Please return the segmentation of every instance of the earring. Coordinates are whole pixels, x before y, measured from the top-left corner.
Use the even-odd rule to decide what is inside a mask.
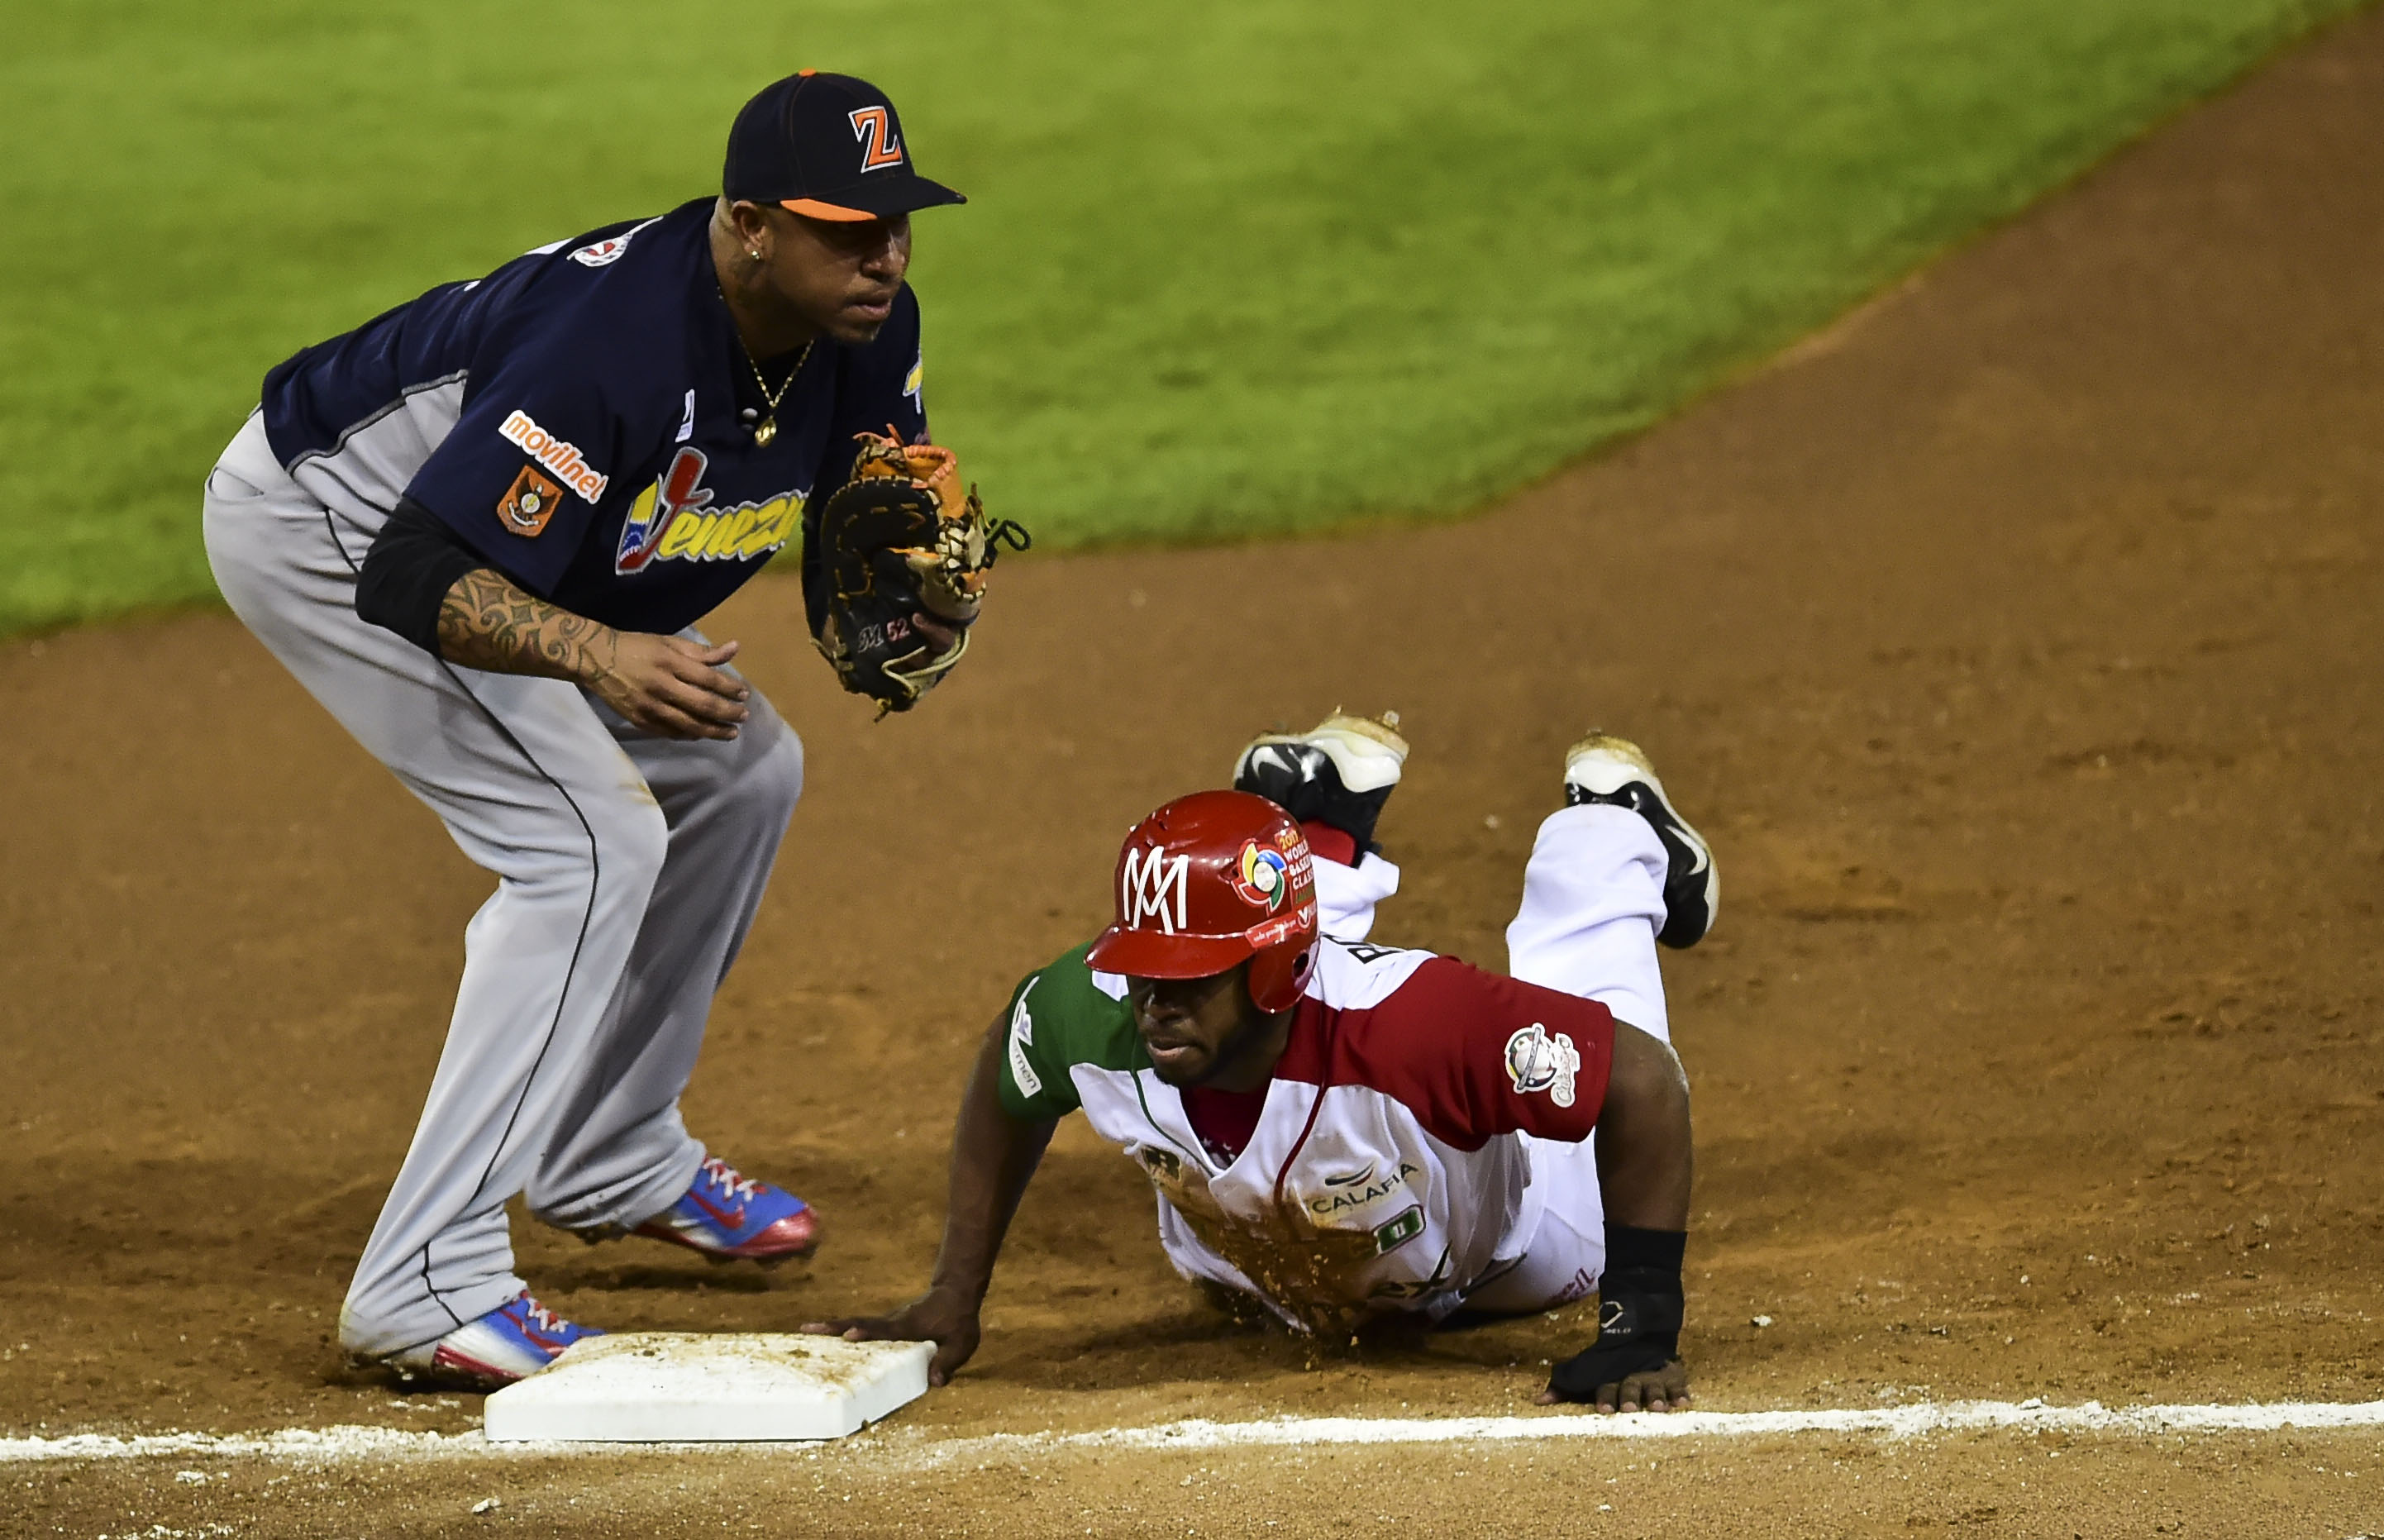
[[[759,263],[763,258],[762,253],[757,249],[749,249],[748,255],[749,260]]]

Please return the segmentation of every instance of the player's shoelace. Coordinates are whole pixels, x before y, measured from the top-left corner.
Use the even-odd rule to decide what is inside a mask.
[[[572,1329],[572,1324],[529,1296],[524,1294],[519,1300],[525,1321],[539,1331],[551,1337],[559,1338]]]
[[[735,1202],[753,1198],[759,1195],[761,1185],[758,1181],[744,1176],[719,1158],[707,1156],[700,1168],[699,1179],[710,1185],[719,1192],[725,1201]]]

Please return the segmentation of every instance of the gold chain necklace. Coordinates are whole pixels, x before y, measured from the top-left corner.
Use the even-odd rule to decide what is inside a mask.
[[[805,344],[795,364],[775,393],[771,391],[750,351],[739,335],[739,344],[757,386],[766,402],[766,411],[751,429],[756,447],[767,448],[775,439],[776,432],[775,415],[779,404],[806,362],[816,342],[815,337]]]

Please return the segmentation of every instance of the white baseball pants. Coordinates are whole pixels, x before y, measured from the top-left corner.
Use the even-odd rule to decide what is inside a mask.
[[[1507,932],[1511,976],[1605,1003],[1617,1019],[1669,1042],[1669,1022],[1655,938],[1667,915],[1661,892],[1668,859],[1651,826],[1631,811],[1600,804],[1561,809],[1542,822],[1526,870],[1519,912]],[[1521,1261],[1467,1296],[1465,1309],[1493,1313],[1518,1313],[1554,1308],[1594,1293],[1604,1263],[1604,1224],[1593,1138],[1579,1144],[1530,1138],[1534,1194],[1543,1196],[1537,1223]],[[1354,869],[1319,859],[1315,865],[1320,923],[1328,935],[1362,940],[1372,928],[1376,903],[1397,890],[1398,868],[1370,853]]]
[[[204,504],[206,549],[219,587],[242,621],[354,737],[439,815],[464,853],[498,877],[498,888],[466,927],[464,972],[446,1040],[416,1135],[367,1244],[341,1312],[341,1341],[353,1353],[384,1355],[434,1339],[518,1295],[503,1205],[520,1192],[541,1220],[578,1231],[633,1225],[672,1205],[691,1183],[704,1149],[684,1128],[677,1104],[697,1057],[712,997],[743,942],[802,785],[801,741],[757,692],[740,736],[733,741],[681,741],[647,736],[571,683],[458,668],[359,618],[352,608],[356,570],[385,514],[349,491],[335,457],[284,473],[253,416],[209,476]],[[403,453],[404,413],[358,432],[342,454]]]

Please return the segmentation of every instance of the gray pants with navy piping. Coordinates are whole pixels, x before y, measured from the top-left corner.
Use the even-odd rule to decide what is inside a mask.
[[[382,517],[327,475],[284,474],[254,416],[209,476],[205,501],[205,546],[219,587],[242,621],[357,740],[440,816],[461,850],[499,881],[466,930],[466,965],[443,1049],[416,1135],[367,1244],[341,1311],[341,1345],[356,1354],[388,1354],[431,1340],[517,1295],[503,1205],[518,1192],[542,1220],[575,1230],[633,1225],[672,1205],[691,1181],[704,1150],[682,1125],[677,1104],[698,1053],[712,998],[746,936],[802,784],[801,740],[757,692],[737,740],[687,742],[645,735],[570,682],[474,671],[441,661],[354,614],[354,573]]]

